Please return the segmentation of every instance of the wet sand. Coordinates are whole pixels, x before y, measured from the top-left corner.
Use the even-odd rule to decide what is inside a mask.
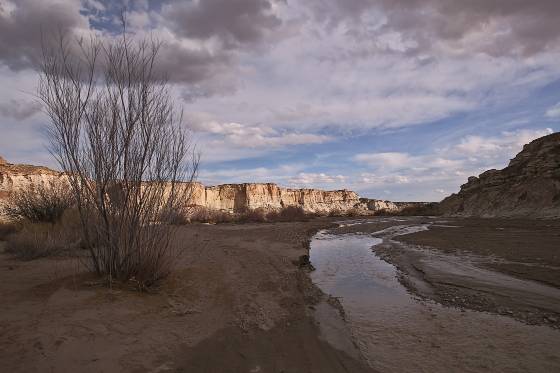
[[[124,288],[107,289],[97,284],[76,260],[57,258],[20,262],[5,254],[0,255],[0,363],[2,371],[17,372],[337,372],[371,372],[351,343],[339,343],[336,348],[322,337],[314,314],[325,307],[327,299],[312,283],[305,269],[298,267],[299,256],[307,254],[307,242],[314,232],[331,224],[326,220],[301,223],[226,225],[194,225],[185,227],[180,234],[180,242],[188,242],[195,248],[181,257],[174,274],[153,294],[143,294]],[[350,339],[342,321],[338,319],[339,340]],[[340,316],[329,305],[329,319]]]
[[[357,232],[367,233],[383,239],[383,243],[376,247],[376,254],[398,267],[401,282],[411,291],[417,295],[445,305],[505,315],[530,324],[547,325],[560,329],[560,220],[467,219],[453,218],[400,217],[372,219],[361,225],[343,226],[333,231],[338,234]],[[424,226],[420,231],[407,234],[398,228]]]
[[[344,222],[342,227],[321,232],[311,243],[311,262],[318,269],[310,275],[322,290],[340,298],[350,330],[363,355],[373,368],[385,372],[447,372],[451,371],[478,372],[492,371],[501,372],[547,372],[560,370],[560,331],[554,329],[554,324],[530,325],[525,320],[518,321],[515,314],[502,315],[476,310],[461,302],[461,297],[457,297],[450,303],[442,305],[433,290],[443,285],[466,289],[478,295],[490,293],[501,296],[495,298],[503,308],[509,296],[515,297],[518,305],[527,304],[548,308],[550,313],[559,309],[560,289],[477,267],[469,256],[458,256],[427,249],[402,245],[396,241],[404,234],[415,231],[427,232],[436,222],[430,219],[375,219],[359,224]],[[400,263],[400,271],[391,263]]]

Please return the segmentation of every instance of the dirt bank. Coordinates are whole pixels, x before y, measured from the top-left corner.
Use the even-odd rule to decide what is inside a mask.
[[[0,295],[3,305],[0,309],[0,362],[3,370],[14,372],[74,371],[89,372],[163,372],[167,371],[228,372],[361,372],[370,371],[349,344],[342,343],[335,348],[321,337],[314,312],[326,299],[297,264],[300,256],[307,253],[307,242],[313,232],[330,224],[327,220],[302,223],[251,224],[243,225],[194,225],[186,227],[180,232],[180,240],[196,248],[181,257],[174,275],[154,294],[141,294],[130,290],[115,288],[111,290],[99,286],[75,259],[44,259],[28,262],[17,261],[5,254],[0,255]]]

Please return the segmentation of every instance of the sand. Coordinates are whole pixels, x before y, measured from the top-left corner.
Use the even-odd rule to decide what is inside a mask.
[[[106,289],[74,258],[47,258],[26,262],[19,261],[6,254],[0,254],[0,367],[9,372],[371,372],[336,307],[338,302],[331,300],[312,283],[307,269],[300,266],[300,257],[308,253],[308,241],[316,231],[332,225],[333,218],[300,223],[192,225],[181,228],[179,239],[188,250],[177,260],[174,274],[151,293],[139,293],[124,285]],[[494,324],[491,314],[504,315],[512,324],[522,322],[526,327],[525,332],[537,338],[543,330],[557,332],[560,318],[559,289],[560,222],[556,221],[528,221],[425,218],[381,219],[375,218],[359,229],[385,239],[375,252],[399,268],[399,280],[418,297],[448,307],[464,309],[467,313],[488,311],[488,329]],[[442,322],[441,331],[432,331],[430,348],[461,348],[461,323],[451,317]],[[427,231],[391,238],[378,232],[396,225],[430,225]],[[400,358],[396,348],[405,348],[408,334],[394,348],[380,340],[378,353],[390,354],[395,349],[395,362]],[[429,367],[429,354],[418,350],[418,367]],[[495,345],[505,344],[501,328],[496,328]],[[335,229],[341,234],[357,231],[352,225]],[[470,370],[475,371],[493,366],[490,360]],[[547,356],[552,367],[560,364],[553,355]],[[502,281],[501,274],[520,281]],[[433,317],[427,310],[426,317]]]
[[[153,294],[140,293],[126,288],[107,289],[99,285],[75,259],[49,258],[26,262],[17,261],[5,254],[0,255],[0,362],[3,371],[16,372],[350,372],[366,372],[370,370],[355,351],[337,349],[321,338],[314,310],[327,299],[311,282],[305,270],[298,266],[299,256],[307,254],[307,240],[317,229],[330,225],[329,220],[300,223],[221,225],[190,225],[181,230],[180,239],[192,248],[181,257],[172,276]]]

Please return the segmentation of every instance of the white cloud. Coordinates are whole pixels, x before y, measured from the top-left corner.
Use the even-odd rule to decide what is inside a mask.
[[[371,153],[359,154],[354,157],[355,161],[367,163],[377,168],[383,168],[398,169],[398,168],[410,166],[414,160],[410,155],[406,153],[392,152],[388,152],[384,153]]]
[[[330,175],[323,173],[307,173],[301,172],[295,177],[289,179],[289,183],[295,185],[305,185],[330,184],[337,183],[341,184],[346,182],[347,178],[342,175]]]
[[[538,130],[522,130],[510,132],[504,132],[499,136],[465,136],[455,143],[440,149],[432,149],[432,152],[416,155],[395,152],[389,153],[374,153],[358,154],[353,158],[356,163],[365,165],[371,170],[353,178],[355,189],[360,190],[374,189],[380,192],[385,188],[390,187],[398,190],[405,186],[410,190],[414,189],[423,190],[428,199],[435,200],[441,199],[443,192],[448,191],[457,191],[460,185],[466,182],[468,176],[477,175],[488,169],[505,167],[510,159],[522,150],[524,144],[528,143],[534,139],[553,133],[550,128]]]
[[[512,154],[513,152],[521,150],[522,146],[536,138],[544,136],[553,133],[553,129],[548,128],[540,130],[521,130],[512,132],[510,131],[503,132],[501,136],[493,137],[486,137],[470,135],[462,139],[454,148],[458,153],[468,156],[473,156],[487,158],[492,158],[501,157],[506,154]]]
[[[275,148],[293,145],[324,143],[333,139],[332,137],[324,135],[308,133],[303,133],[293,130],[280,130],[262,125],[247,125],[235,122],[222,122],[212,119],[212,116],[207,113],[202,113],[198,112],[189,114],[186,121],[192,130],[196,132],[214,135],[223,140],[227,144],[238,147],[261,148]]]
[[[560,116],[560,103],[557,103],[557,104],[551,107],[546,111],[545,116],[549,118],[559,118]]]

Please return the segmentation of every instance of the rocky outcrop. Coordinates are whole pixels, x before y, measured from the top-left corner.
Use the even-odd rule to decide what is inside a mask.
[[[233,212],[239,212],[258,208],[273,209],[279,209],[290,206],[302,207],[306,212],[327,214],[333,212],[346,213],[350,212],[366,215],[381,211],[388,212],[396,212],[406,206],[391,202],[373,199],[360,198],[355,192],[347,190],[326,191],[314,189],[296,189],[284,188],[272,183],[260,183],[228,184],[213,186],[205,186],[199,183],[193,183],[192,197],[188,204],[192,206],[204,207],[209,209]],[[53,182],[63,182],[66,178],[65,174],[44,167],[25,165],[16,165],[8,163],[2,159],[0,163],[0,208],[2,201],[12,192],[19,189],[31,188],[35,185]]]
[[[491,217],[525,217],[560,218],[560,133],[555,133],[535,140],[524,146],[523,150],[502,170],[489,170],[483,173],[478,177],[470,177],[467,183],[461,186],[460,192],[449,196],[440,203],[440,209],[443,213],[451,215]]]
[[[373,212],[383,209],[392,210],[397,206],[387,201],[368,200],[366,204],[355,192],[347,190],[327,191],[312,189],[296,189],[284,188],[272,183],[248,183],[244,184],[228,184],[205,187],[198,183],[193,192],[192,205],[203,206],[211,209],[235,212],[259,208],[272,209],[279,209],[290,206],[302,207],[306,212],[321,213],[329,213],[334,211],[347,212],[354,209]]]
[[[65,174],[53,170],[46,167],[29,165],[15,164],[8,163],[4,158],[0,157],[0,208],[7,197],[14,191],[22,189],[28,189],[34,186],[42,184],[44,185],[52,182],[59,183],[63,182],[68,179]]]

